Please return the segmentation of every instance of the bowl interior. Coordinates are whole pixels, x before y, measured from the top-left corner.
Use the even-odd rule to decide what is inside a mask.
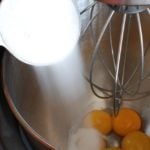
[[[17,60],[10,54],[6,51],[3,61],[3,80],[4,90],[9,104],[12,110],[15,114],[17,118],[27,130],[33,134],[36,134],[36,138],[52,146],[57,149],[66,150],[70,133],[72,129],[76,130],[80,126],[79,123],[85,114],[91,110],[98,109],[112,108],[112,99],[105,100],[95,97],[90,88],[89,83],[85,80],[84,75],[88,76],[88,73],[91,55],[94,47],[91,41],[91,31],[89,30],[81,41],[80,48],[76,47],[77,50],[62,62],[51,66],[41,67],[36,67],[27,65]],[[122,106],[132,107],[140,113],[144,121],[144,131],[150,136],[150,97],[144,97],[137,101],[123,101]],[[101,87],[113,90],[113,79],[108,74],[103,64],[97,60],[94,74],[95,82],[101,85]],[[134,27],[136,20],[133,20],[130,54],[126,63],[132,67],[126,69],[126,79],[130,76],[139,55],[139,50],[135,51],[137,48],[137,39],[135,38],[138,33]],[[99,32],[107,17],[109,12],[109,8],[100,4],[96,9],[95,12],[101,9],[101,13],[95,21],[93,27],[95,34],[95,38],[97,38]],[[102,49],[105,48],[103,52],[103,58],[107,63],[110,68],[113,68],[107,39],[109,38],[107,31],[106,32],[104,41],[103,39]],[[113,29],[113,37],[115,48],[117,46],[120,29],[120,21],[123,15],[119,14],[120,15],[115,15],[113,19],[115,23]],[[145,33],[145,39],[144,43],[146,46],[149,42],[150,30],[148,30],[150,21],[147,16],[143,15],[142,21],[143,29]],[[150,89],[150,78],[147,78],[143,83],[141,89]],[[83,24],[83,29],[88,21],[89,13],[82,16]],[[149,52],[146,56],[145,70],[148,71],[150,63],[148,60]],[[131,86],[137,79],[138,75],[130,84]],[[101,95],[105,94],[100,92]]]

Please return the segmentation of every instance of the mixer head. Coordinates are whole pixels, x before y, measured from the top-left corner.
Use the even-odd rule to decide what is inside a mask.
[[[145,5],[149,5],[150,4],[150,0],[96,0],[110,5],[142,5],[140,6]]]
[[[136,13],[144,11],[147,7],[149,4],[150,6],[150,0],[98,0],[96,1],[102,2],[108,5],[113,9],[116,11],[122,12],[125,13]]]
[[[103,26],[100,31],[98,38],[92,37],[94,45],[94,49],[92,55],[90,66],[89,77],[86,77],[86,79],[90,84],[91,89],[94,94],[99,98],[104,99],[113,99],[114,115],[118,114],[122,101],[127,100],[136,100],[141,99],[146,96],[150,95],[150,91],[146,90],[141,92],[141,86],[144,81],[148,78],[150,74],[149,72],[145,74],[145,57],[148,51],[150,46],[150,42],[145,46],[145,40],[143,36],[143,28],[141,19],[143,14],[150,15],[150,10],[148,6],[150,5],[150,0],[98,0],[90,4],[86,9],[81,12],[81,16],[85,12],[90,10],[90,18],[89,22],[83,31],[82,37],[84,37],[90,26],[92,29],[92,25],[94,21],[98,16],[101,12],[94,15],[94,9],[99,2],[103,2],[110,8],[110,12]],[[112,88],[106,88],[98,82],[95,82],[94,77],[94,70],[97,63],[98,58],[103,66],[104,66],[105,70],[109,75],[113,82]],[[139,47],[138,51],[139,58],[134,67],[131,67],[129,63],[127,66],[128,56],[133,55],[138,52],[132,52],[130,47],[131,41],[130,43],[131,37],[130,38],[131,30],[131,23],[133,19],[137,27],[136,28],[137,33],[135,38],[138,42]],[[122,20],[120,24],[120,30],[118,42],[117,47],[114,48],[114,45],[112,33],[112,20],[116,13],[121,14]],[[103,57],[101,45],[103,45],[103,41],[109,41],[108,45],[110,45],[109,52],[111,56],[106,60],[109,61],[112,59],[112,66],[109,66],[106,61]],[[107,32],[109,32],[109,39],[103,40]],[[126,71],[131,70],[129,75],[126,76]],[[104,46],[103,49],[107,49]],[[132,31],[132,36],[134,33]]]

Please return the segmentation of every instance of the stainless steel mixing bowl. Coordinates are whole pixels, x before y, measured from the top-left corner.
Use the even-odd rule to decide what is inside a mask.
[[[90,32],[85,35],[85,37],[81,43],[81,49],[75,53],[73,53],[63,62],[52,66],[42,67],[36,67],[27,65],[17,60],[10,54],[6,51],[3,59],[2,70],[2,76],[4,92],[8,103],[12,111],[23,127],[36,139],[46,146],[47,146],[47,149],[66,150],[67,145],[70,132],[72,129],[77,127],[80,119],[89,111],[94,108],[103,109],[108,107],[112,108],[112,100],[102,100],[95,97],[91,91],[88,83],[84,80],[83,74],[87,75],[87,68],[88,68],[93,47],[92,46]],[[131,102],[127,101],[122,104],[124,106],[134,107],[141,115],[144,121],[144,126],[143,128],[148,135],[150,135],[150,97],[145,97],[140,100]],[[106,88],[113,88],[112,79],[107,75],[104,67],[100,65],[95,72],[97,82]],[[108,8],[102,5],[97,8],[103,12],[99,15],[99,19],[96,20],[94,29],[98,32],[101,26],[106,19]],[[128,60],[128,63],[132,65],[137,61],[138,55],[136,49],[136,33],[133,27],[132,29],[133,36],[132,41],[133,51],[131,52],[131,56]],[[150,37],[150,32],[149,27],[150,23],[150,19],[144,15],[142,19],[145,33],[145,45],[148,44]],[[103,45],[105,49],[103,57],[111,67],[110,57],[107,43],[107,40],[103,40]],[[112,31],[116,33],[114,39],[118,40],[119,23],[119,16],[114,19],[116,24]],[[150,89],[150,77],[142,85],[142,89]],[[148,53],[146,57],[148,61],[145,66],[146,71],[150,69],[150,54]],[[88,14],[82,16],[84,25],[88,19]],[[131,74],[131,69],[126,70],[126,74]]]

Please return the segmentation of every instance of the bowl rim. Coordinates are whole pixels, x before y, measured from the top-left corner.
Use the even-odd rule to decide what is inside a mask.
[[[1,75],[0,73],[2,84],[2,89],[4,93],[6,100],[10,109],[14,115],[17,120],[20,124],[31,137],[44,146],[49,150],[56,150],[53,145],[49,144],[48,141],[35,131],[25,120],[19,112],[16,107],[9,93],[7,83],[6,85],[5,77],[5,73],[6,61],[6,57],[10,57],[9,56],[13,57],[10,53],[6,52],[4,52],[1,65]]]

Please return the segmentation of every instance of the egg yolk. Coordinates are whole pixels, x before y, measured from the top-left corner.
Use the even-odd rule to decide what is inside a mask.
[[[91,127],[96,129],[102,133],[105,134],[111,133],[110,132],[112,129],[112,121],[111,116],[108,112],[101,110],[93,110],[92,112],[88,113],[84,120],[84,125],[87,127]]]
[[[112,118],[113,130],[114,132],[121,136],[124,136],[131,132],[138,130],[141,128],[141,119],[137,112],[134,110],[130,108],[121,108],[117,116],[113,116]]]
[[[125,136],[123,140],[121,146],[122,144],[122,149],[125,150],[150,150],[150,141],[148,136],[142,132],[140,131],[135,131],[133,132],[132,132]]]

